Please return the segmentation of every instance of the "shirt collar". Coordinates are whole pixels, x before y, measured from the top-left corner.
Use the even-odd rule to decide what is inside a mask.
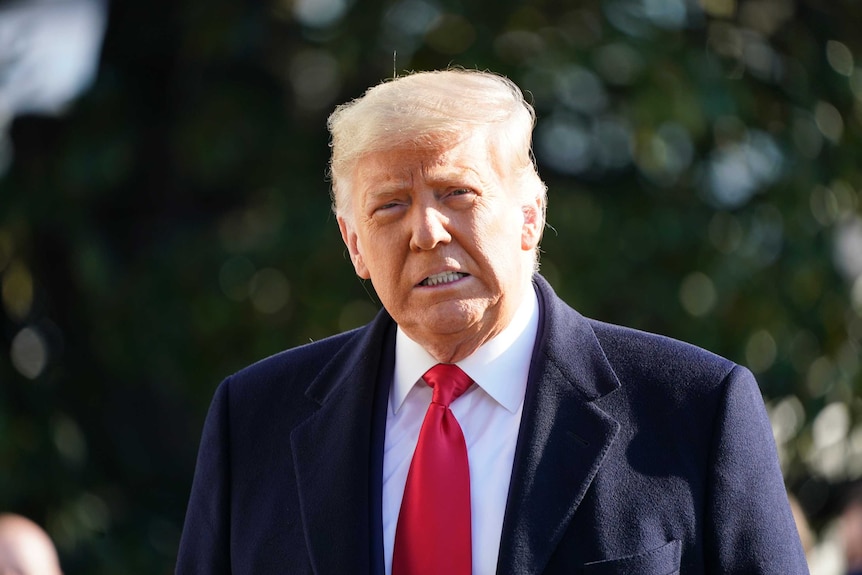
[[[532,353],[538,329],[538,305],[537,296],[530,283],[515,314],[507,327],[468,357],[456,363],[480,387],[502,406],[512,413],[517,411],[524,397]],[[390,409],[396,414],[412,388],[418,383],[425,372],[438,363],[421,345],[411,339],[398,327],[396,335],[396,349],[393,387],[390,393]]]

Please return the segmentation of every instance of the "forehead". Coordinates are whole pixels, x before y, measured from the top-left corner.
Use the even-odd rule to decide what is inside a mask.
[[[476,185],[485,185],[500,179],[493,151],[487,139],[474,135],[451,144],[443,144],[420,146],[413,145],[372,152],[364,155],[357,162],[354,173],[355,177],[356,189],[360,191],[369,187],[403,188],[412,186],[418,178],[428,183],[461,181],[472,182]]]

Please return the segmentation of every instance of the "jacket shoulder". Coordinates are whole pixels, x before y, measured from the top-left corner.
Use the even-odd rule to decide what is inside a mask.
[[[216,394],[223,393],[228,399],[233,414],[242,414],[253,419],[256,414],[261,415],[276,407],[288,410],[282,413],[287,417],[294,411],[301,412],[308,403],[306,396],[309,387],[343,350],[355,347],[369,327],[365,326],[282,351],[243,368],[226,378],[220,385]]]
[[[305,374],[313,378],[341,350],[355,340],[359,339],[369,326],[365,326],[356,329],[330,336],[326,338],[285,350],[260,360],[238,371],[230,377],[234,380],[241,380],[250,379],[255,380],[268,379],[272,377],[283,377],[289,373],[292,378]]]
[[[716,385],[723,381],[733,369],[739,367],[735,363],[719,355],[689,343],[665,336],[590,319],[589,322],[608,360],[621,380],[636,379],[641,382],[652,381],[656,382],[697,383],[701,386],[710,382]]]

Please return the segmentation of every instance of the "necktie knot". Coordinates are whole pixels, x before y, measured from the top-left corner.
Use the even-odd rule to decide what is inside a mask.
[[[437,364],[427,371],[421,378],[433,389],[432,402],[440,404],[448,408],[450,403],[462,395],[470,386],[473,383],[469,376],[456,365],[452,364]]]

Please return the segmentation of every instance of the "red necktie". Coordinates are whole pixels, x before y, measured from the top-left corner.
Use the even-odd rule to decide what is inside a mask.
[[[392,569],[393,575],[470,575],[472,568],[472,552],[469,471],[466,445],[462,431],[449,405],[473,383],[460,368],[452,364],[437,364],[422,377],[433,390],[433,397],[422,424],[417,444],[409,470],[395,535]]]

